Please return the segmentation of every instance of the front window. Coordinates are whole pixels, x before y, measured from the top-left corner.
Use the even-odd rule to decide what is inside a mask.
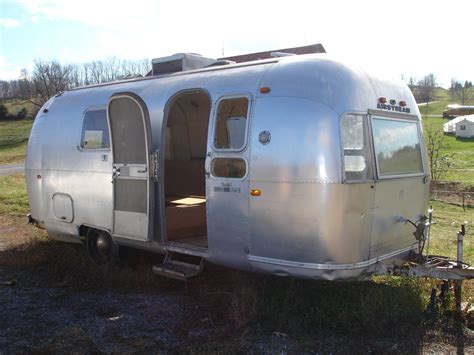
[[[373,118],[372,123],[374,145],[379,177],[388,177],[402,175],[419,174],[423,173],[423,169],[418,122],[411,121]]]
[[[86,149],[108,149],[110,145],[109,140],[108,123],[107,125],[106,109],[100,109],[98,110],[90,110],[85,112],[83,123],[81,141],[81,148]]]

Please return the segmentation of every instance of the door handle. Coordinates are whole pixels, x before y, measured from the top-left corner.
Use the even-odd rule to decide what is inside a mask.
[[[146,173],[147,171],[147,170],[145,167],[144,169],[138,170],[136,171],[139,173]]]
[[[113,167],[112,172],[112,177],[113,179],[118,177],[119,175],[120,177],[120,167]]]
[[[212,158],[211,153],[208,153],[205,160],[205,173],[206,177],[210,177],[210,167]]]

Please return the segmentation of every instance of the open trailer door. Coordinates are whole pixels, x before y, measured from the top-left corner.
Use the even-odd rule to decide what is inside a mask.
[[[111,146],[113,161],[112,181],[113,185],[113,223],[112,232],[114,236],[144,241],[150,240],[153,232],[154,192],[154,186],[153,177],[150,171],[150,135],[148,111],[145,104],[138,96],[128,93],[113,95],[109,101],[107,115],[111,138]]]

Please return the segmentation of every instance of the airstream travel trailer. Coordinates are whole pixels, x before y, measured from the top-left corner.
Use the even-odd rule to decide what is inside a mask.
[[[428,173],[419,111],[410,90],[402,83],[382,80],[355,66],[320,55],[285,56],[237,64],[213,65],[212,61],[202,60],[190,70],[169,73],[172,66],[186,68],[182,61],[194,60],[192,55],[181,55],[153,63],[156,75],[164,65],[165,74],[75,89],[57,95],[45,104],[36,118],[28,144],[26,174],[32,222],[45,227],[51,238],[74,242],[85,239],[90,254],[98,261],[108,260],[121,245],[166,254],[164,263],[153,268],[156,273],[185,278],[201,271],[202,260],[238,269],[295,277],[335,280],[360,280],[369,277],[381,265],[395,265],[405,261],[418,244],[411,222],[421,225],[429,197]]]

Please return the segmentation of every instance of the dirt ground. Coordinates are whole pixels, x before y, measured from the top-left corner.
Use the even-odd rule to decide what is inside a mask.
[[[408,337],[397,336],[397,329],[393,330],[394,336],[387,338],[367,338],[333,331],[313,333],[310,337],[297,338],[267,324],[263,327],[261,319],[248,321],[253,308],[250,300],[247,305],[237,300],[244,292],[237,294],[234,286],[244,277],[255,283],[261,282],[258,275],[246,275],[221,268],[207,267],[205,274],[188,283],[160,278],[151,274],[150,267],[156,260],[144,258],[132,269],[93,269],[80,245],[75,246],[49,241],[43,231],[29,225],[21,218],[0,215],[0,326],[0,353],[35,352],[122,352],[217,351],[221,352],[242,351],[253,353],[336,352],[458,352],[474,353],[474,336],[468,334],[461,337],[454,332],[427,331]]]

